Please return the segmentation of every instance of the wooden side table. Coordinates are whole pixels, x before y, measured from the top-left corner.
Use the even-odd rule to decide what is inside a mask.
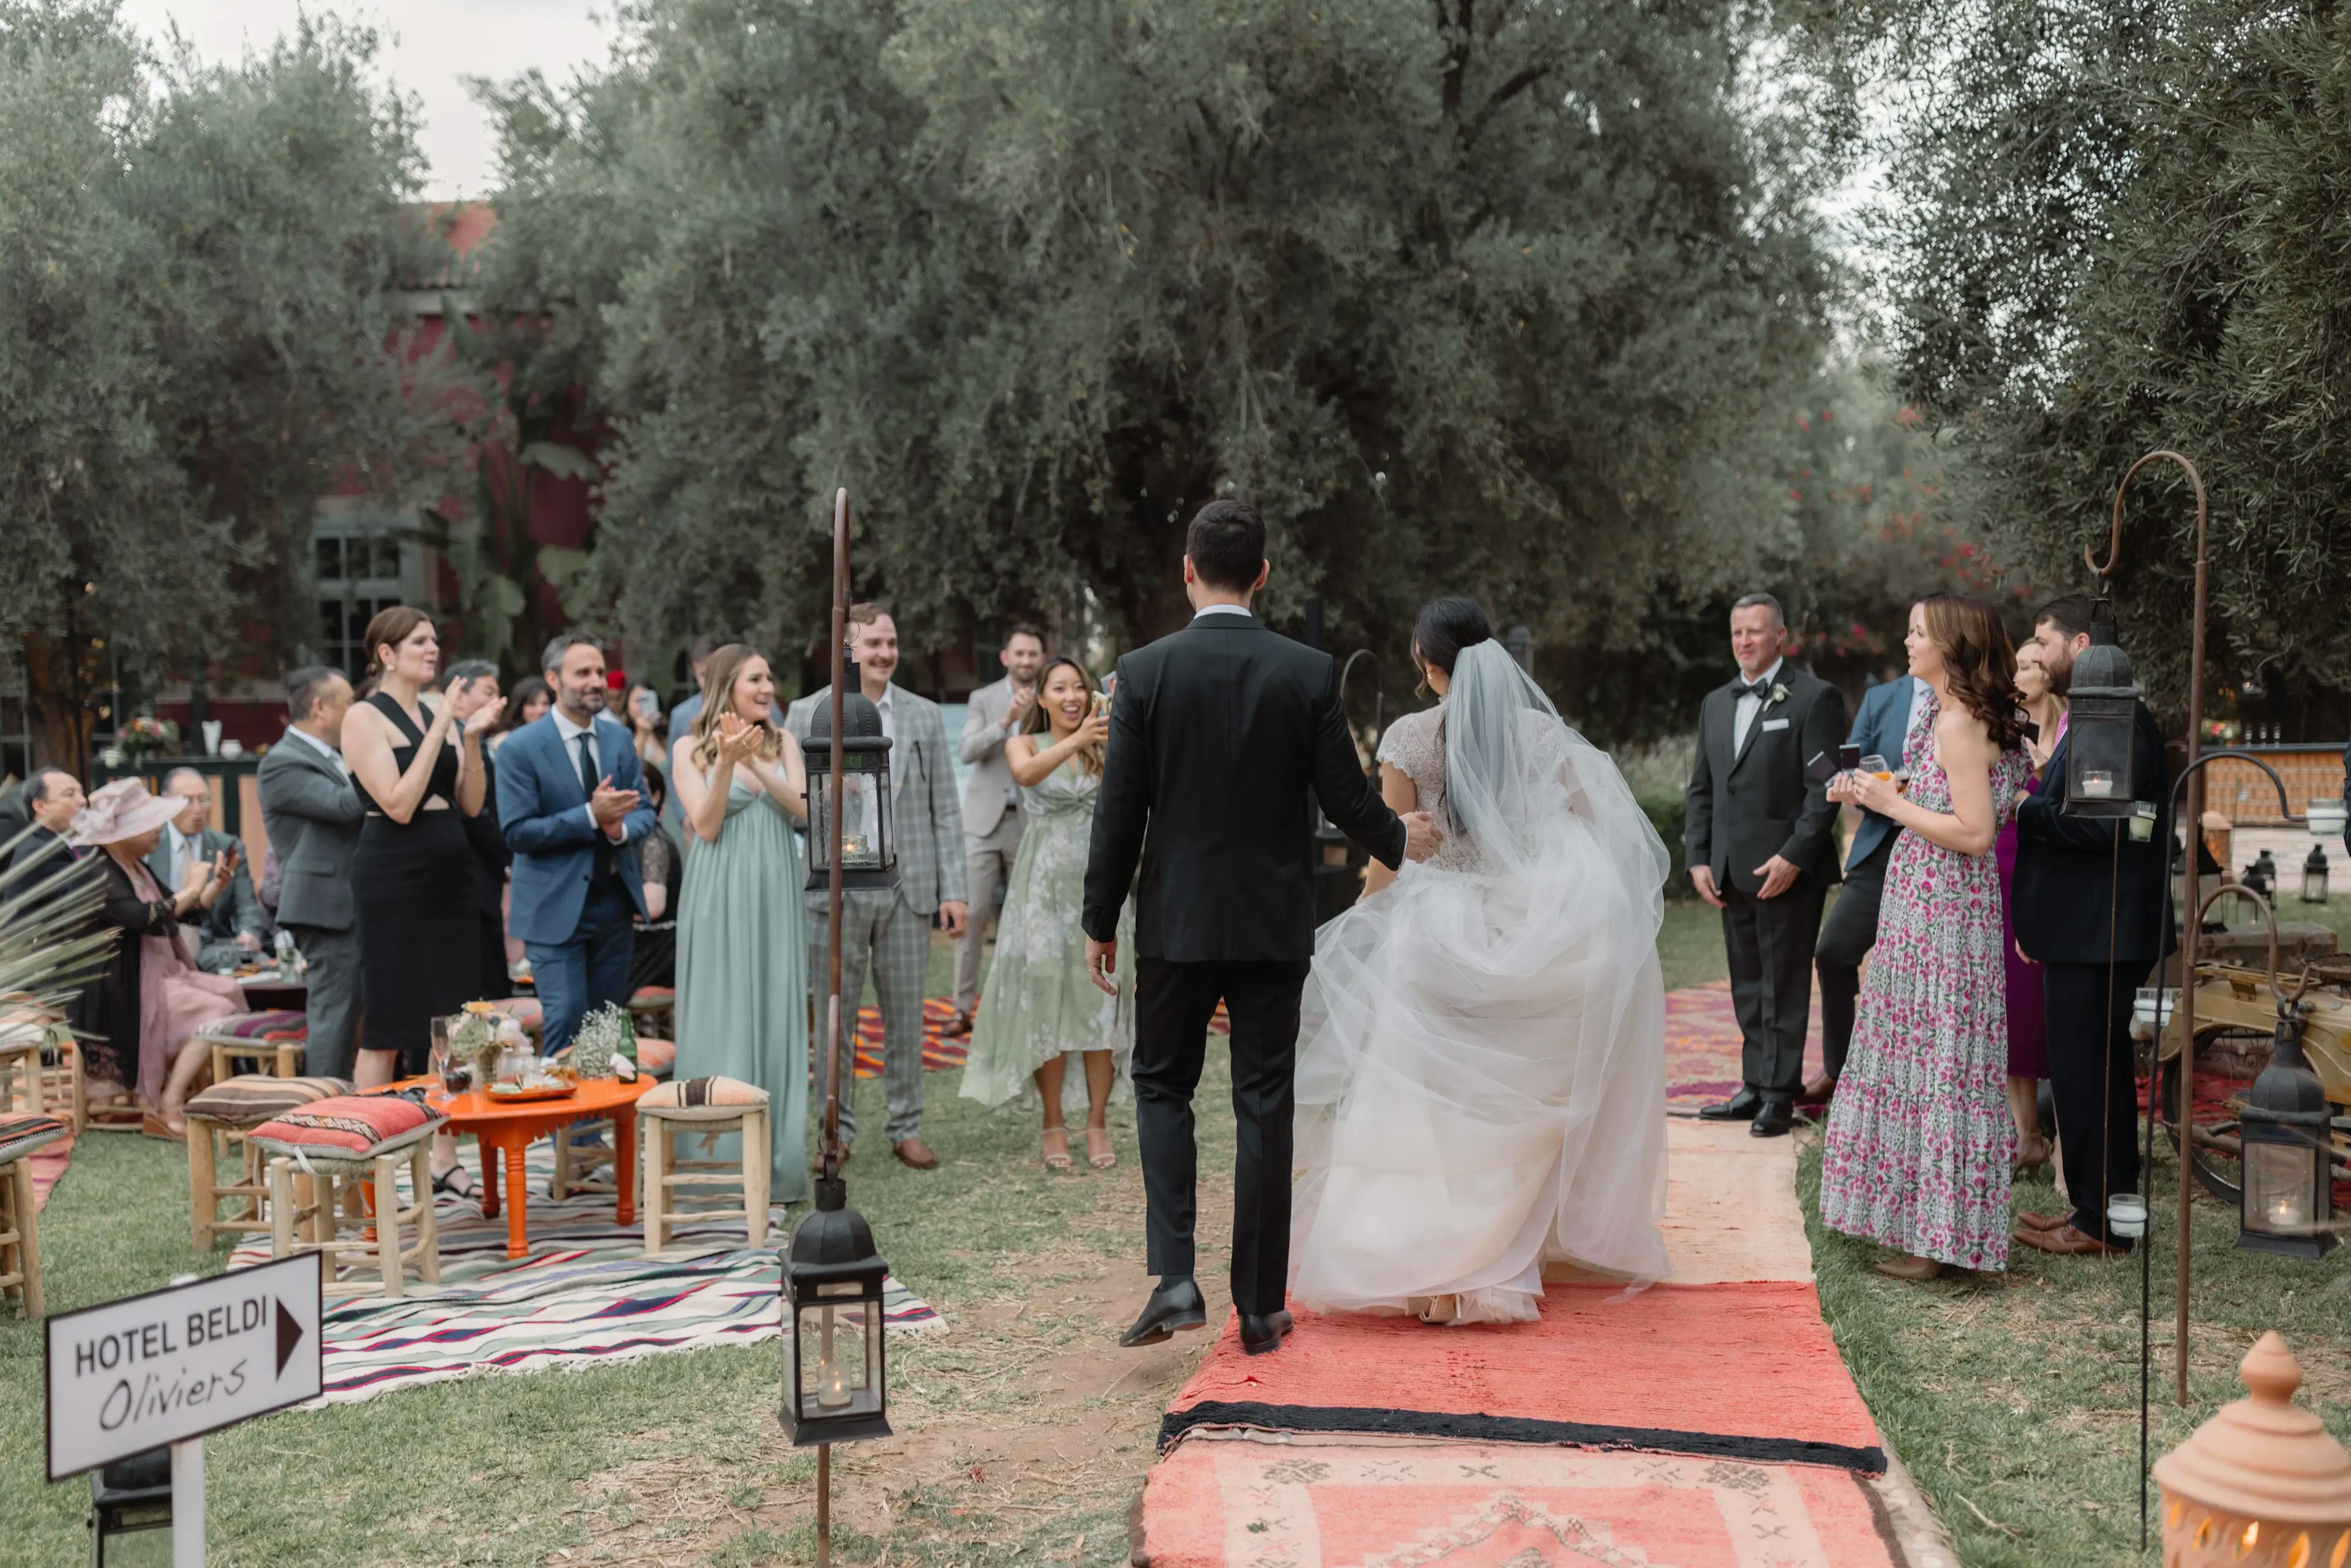
[[[429,1106],[449,1118],[447,1132],[475,1136],[482,1165],[481,1206],[485,1218],[496,1218],[501,1208],[500,1166],[504,1166],[505,1206],[508,1225],[507,1257],[517,1260],[528,1254],[526,1150],[538,1137],[560,1133],[575,1122],[610,1118],[613,1124],[617,1169],[634,1170],[636,1140],[635,1102],[653,1087],[653,1080],[643,1076],[632,1082],[590,1081],[564,1098],[513,1103],[497,1101],[480,1089],[452,1096],[441,1088],[438,1078],[422,1077],[402,1081],[397,1087],[425,1087]],[[632,1226],[636,1218],[632,1182],[616,1183],[615,1217],[621,1226]]]

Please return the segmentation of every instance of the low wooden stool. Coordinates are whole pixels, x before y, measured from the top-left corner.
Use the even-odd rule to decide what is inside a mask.
[[[61,1119],[47,1115],[0,1114],[0,1299],[16,1296],[27,1321],[40,1319],[44,1312],[36,1199],[29,1155],[37,1150],[68,1135],[71,1128]]]
[[[674,1039],[675,991],[674,987],[647,986],[636,988],[626,1003],[640,1034]]]
[[[329,1152],[254,1138],[268,1155],[267,1180],[273,1259],[314,1253],[320,1261],[322,1290],[372,1294],[371,1285],[340,1283],[335,1276],[341,1263],[373,1260],[380,1270],[381,1294],[396,1300],[403,1295],[405,1266],[413,1261],[422,1283],[438,1284],[440,1270],[430,1166],[430,1143],[444,1124],[435,1121],[380,1143],[362,1155]],[[340,1235],[339,1207],[371,1182],[373,1197],[371,1226],[352,1238]],[[404,1164],[410,1174],[413,1204],[402,1209],[397,1199],[397,1174]],[[400,1230],[410,1224],[414,1227],[414,1244],[402,1248]],[[307,1176],[313,1189],[305,1195],[297,1185]]]
[[[612,1124],[610,1117],[571,1124],[555,1142],[555,1166],[549,1196],[557,1201],[577,1194],[616,1195],[616,1188],[609,1168],[612,1163]],[[667,1079],[675,1061],[675,1043],[665,1039],[640,1038],[635,1041],[637,1071],[658,1080]],[[569,1139],[601,1132],[607,1141],[604,1145],[574,1145]]]
[[[187,1102],[185,1112],[192,1211],[192,1242],[197,1252],[210,1251],[217,1234],[266,1234],[272,1229],[263,1203],[270,1192],[259,1152],[245,1139],[245,1134],[280,1114],[326,1098],[353,1092],[350,1082],[340,1079],[244,1074],[213,1085]],[[226,1199],[233,1204],[228,1218],[220,1218],[220,1204]]]
[[[741,1218],[747,1223],[747,1246],[764,1246],[768,1231],[772,1169],[768,1103],[764,1091],[748,1090],[760,1097],[756,1103],[653,1105],[639,1103],[639,1145],[643,1151],[643,1205],[646,1255],[658,1256],[668,1244],[671,1230],[681,1222]],[[732,1132],[741,1134],[740,1162],[679,1158],[673,1140],[681,1134],[718,1134]],[[688,1188],[733,1188],[739,1194],[740,1207],[729,1208],[681,1207],[679,1202]]]
[[[241,1061],[252,1063],[251,1071],[283,1078],[292,1077],[299,1073],[307,1048],[307,1019],[300,1012],[272,1010],[235,1014],[198,1029],[195,1037],[210,1046],[213,1082],[219,1083],[237,1075],[234,1063]]]

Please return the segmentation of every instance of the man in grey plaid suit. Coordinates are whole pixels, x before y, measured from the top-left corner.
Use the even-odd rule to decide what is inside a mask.
[[[840,1133],[845,1159],[853,1135],[854,1011],[871,965],[883,1022],[887,1133],[896,1157],[915,1169],[935,1169],[939,1160],[919,1136],[923,1106],[923,1020],[932,916],[951,938],[961,936],[967,918],[963,818],[941,712],[935,703],[889,684],[900,656],[894,622],[883,606],[864,602],[849,609],[848,630],[863,694],[879,708],[883,734],[893,741],[890,756],[899,885],[895,890],[844,892],[842,944]],[[826,982],[828,895],[809,894],[811,982],[820,994]],[[785,726],[797,738],[808,738],[820,704],[830,701],[830,685],[790,705]]]

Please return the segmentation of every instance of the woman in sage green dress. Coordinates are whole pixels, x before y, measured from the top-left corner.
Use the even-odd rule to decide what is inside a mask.
[[[992,1106],[1005,1104],[1034,1086],[1042,1103],[1042,1155],[1048,1168],[1068,1169],[1071,1163],[1063,1116],[1068,1055],[1078,1052],[1082,1065],[1089,1164],[1105,1169],[1116,1163],[1104,1116],[1115,1087],[1124,1093],[1134,1035],[1132,964],[1121,967],[1115,999],[1097,989],[1088,974],[1079,915],[1108,724],[1107,707],[1094,694],[1089,674],[1072,659],[1059,658],[1047,664],[1026,732],[1007,741],[1005,755],[1022,792],[1026,826],[1007,888],[993,960],[976,1019],[961,1094]],[[1132,904],[1122,915],[1122,943],[1132,952]]]
[[[747,646],[730,643],[714,653],[705,671],[703,710],[690,731],[674,742],[671,776],[689,835],[676,934],[676,1080],[724,1075],[768,1091],[773,1199],[789,1203],[810,1196],[805,1150],[809,1076],[805,873],[792,829],[806,819],[805,777],[798,746],[768,724],[775,690],[767,660]],[[737,1159],[735,1136],[728,1135],[712,1151],[714,1159]]]

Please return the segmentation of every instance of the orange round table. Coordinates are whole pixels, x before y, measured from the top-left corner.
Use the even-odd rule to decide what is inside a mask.
[[[527,1184],[524,1155],[529,1144],[574,1122],[611,1117],[615,1127],[616,1221],[624,1226],[634,1223],[633,1180],[636,1133],[633,1105],[655,1085],[651,1076],[641,1076],[634,1081],[596,1080],[581,1083],[570,1096],[509,1104],[477,1090],[454,1095],[441,1090],[437,1077],[406,1079],[393,1087],[425,1087],[430,1106],[449,1118],[449,1133],[474,1135],[482,1156],[481,1208],[486,1219],[497,1217],[500,1202],[499,1155],[503,1156],[507,1194],[508,1257],[516,1260],[527,1255]]]

